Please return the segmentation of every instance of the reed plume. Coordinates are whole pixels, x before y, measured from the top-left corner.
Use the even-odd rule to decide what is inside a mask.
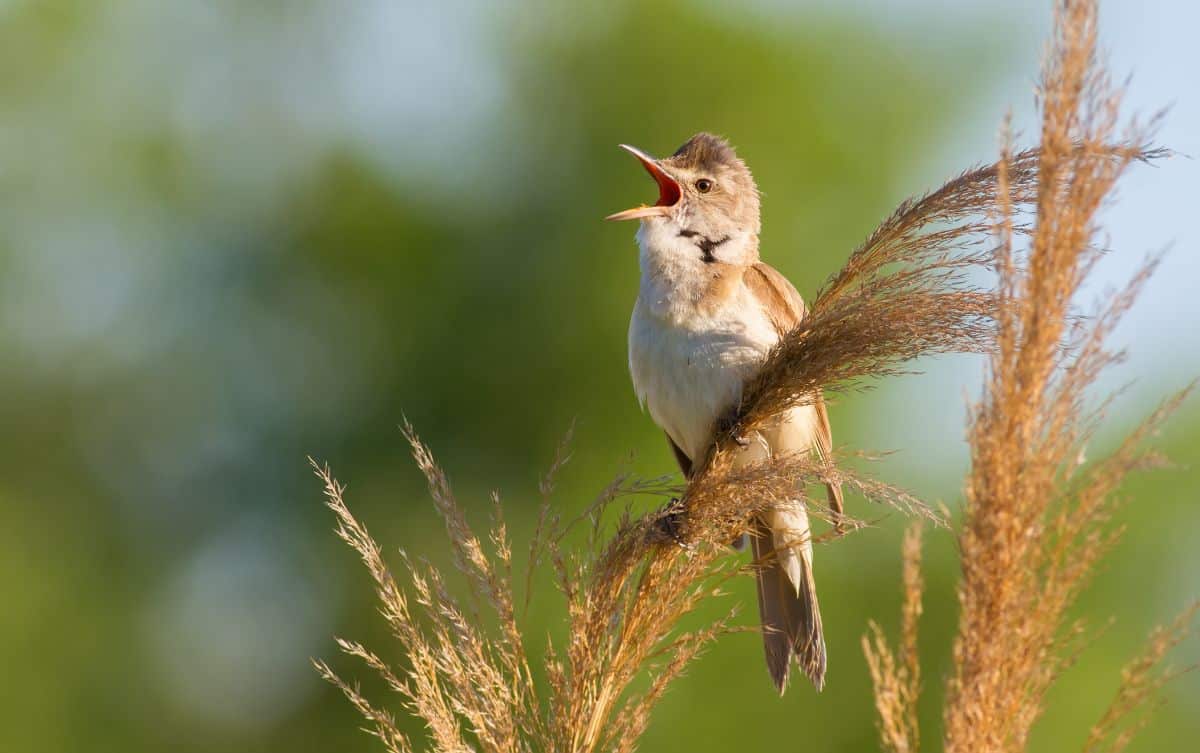
[[[862,643],[873,685],[882,746],[887,753],[915,753],[920,750],[918,703],[921,689],[919,653],[917,644],[919,621],[922,611],[923,582],[921,573],[922,527],[914,523],[906,532],[902,548],[903,581],[902,633],[898,654],[892,651],[880,626],[872,621]]]
[[[1109,456],[1087,464],[1084,449],[1095,434],[1104,408],[1086,409],[1084,394],[1103,370],[1121,358],[1105,342],[1152,272],[1157,260],[1149,259],[1129,283],[1089,317],[1080,316],[1073,299],[1099,257],[1096,214],[1129,164],[1163,154],[1145,149],[1146,130],[1135,125],[1118,132],[1121,91],[1113,87],[1096,57],[1097,3],[1061,0],[1055,4],[1054,32],[1040,83],[1041,126],[1033,225],[1025,229],[1010,190],[999,190],[992,217],[999,279],[995,336],[982,398],[970,414],[971,469],[966,481],[965,520],[958,534],[962,575],[957,593],[961,610],[944,710],[944,748],[948,753],[1024,751],[1033,725],[1044,710],[1047,691],[1081,649],[1082,623],[1068,623],[1068,610],[1121,531],[1110,524],[1120,482],[1132,471],[1159,465],[1163,459],[1143,443],[1182,400],[1188,389],[1168,399]],[[901,664],[875,629],[865,646],[872,671],[884,748],[894,751],[915,751],[919,740],[908,668],[915,652],[907,605]],[[1165,679],[1155,668],[1182,635],[1195,607],[1170,628],[1152,638],[1146,653],[1128,668],[1116,701],[1090,734],[1085,750],[1120,750],[1135,727],[1117,731],[1122,720],[1145,706]],[[1011,176],[1008,158],[1000,159],[999,185],[1026,185],[1026,175]],[[906,575],[906,605],[919,597]],[[917,567],[915,554],[905,550],[906,570]]]
[[[733,443],[768,418],[825,390],[850,390],[907,370],[923,355],[962,352],[987,353],[992,367],[988,391],[972,418],[973,463],[963,532],[963,628],[956,643],[946,735],[948,750],[1010,750],[1009,741],[1022,740],[1046,685],[1057,669],[1058,621],[1094,558],[1111,541],[1092,526],[1108,512],[1112,487],[1126,471],[1154,460],[1138,450],[1140,436],[1106,463],[1079,469],[1069,454],[1093,429],[1080,412],[1081,391],[1110,357],[1101,342],[1133,294],[1124,294],[1090,326],[1071,327],[1070,297],[1094,258],[1092,213],[1128,162],[1158,156],[1133,138],[1111,143],[1115,104],[1084,112],[1103,82],[1091,75],[1087,3],[1063,3],[1045,84],[1047,123],[1040,146],[964,172],[933,192],[905,202],[868,237],[821,289],[803,322],[780,342],[744,393],[736,419],[684,485],[619,477],[577,518],[565,521],[547,499],[530,547],[529,567],[552,566],[565,604],[566,640],[541,646],[545,680],[535,680],[531,647],[521,626],[511,544],[497,498],[492,529],[482,537],[471,528],[443,472],[409,425],[404,429],[468,585],[467,602],[452,594],[440,572],[401,553],[402,583],[386,562],[382,550],[350,510],[329,468],[313,463],[342,537],[360,556],[373,580],[382,613],[408,661],[399,671],[360,644],[339,640],[342,651],[361,660],[399,694],[401,710],[424,721],[428,740],[418,747],[443,753],[473,751],[633,751],[665,689],[711,641],[735,629],[734,612],[692,630],[679,630],[680,621],[745,569],[724,545],[746,532],[756,515],[808,487],[835,480],[871,501],[942,525],[941,517],[904,490],[807,454],[776,457],[755,467],[733,467]],[[920,683],[915,627],[920,613],[919,536],[906,538],[904,641],[897,658],[876,627],[868,649],[887,750],[909,753],[919,748],[915,709]],[[341,689],[392,753],[416,749],[387,710],[320,661],[318,672]],[[1043,610],[1007,638],[1023,663],[1012,679],[996,676],[999,654],[976,637],[1028,618],[1004,612],[1011,607]],[[610,505],[632,492],[653,492],[673,499],[659,511],[622,514],[610,531],[600,526]],[[571,529],[593,520],[593,544],[568,551],[563,542]],[[966,722],[978,713],[1010,714],[982,739]],[[832,524],[827,539],[865,525],[847,517],[834,521],[814,503],[812,513]],[[999,271],[1000,285],[990,289],[974,283],[977,269]],[[1156,688],[1140,663],[1132,671],[1131,688]],[[1014,256],[1017,238],[1032,242],[1028,271]],[[1120,736],[1116,722],[1100,725],[1096,745]],[[1116,716],[1142,696],[1136,691],[1115,701]],[[1037,213],[1032,229],[1015,220],[1022,209]],[[548,499],[561,452],[541,488]],[[1022,571],[998,584],[994,568]],[[1003,451],[1014,442],[1025,443],[1016,457]],[[1047,507],[1065,494],[1070,505]]]

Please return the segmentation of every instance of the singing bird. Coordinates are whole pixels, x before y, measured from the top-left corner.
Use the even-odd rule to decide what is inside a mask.
[[[635,147],[620,145],[635,156],[658,185],[658,202],[613,214],[609,220],[641,220],[636,237],[640,250],[640,286],[629,329],[629,366],[638,399],[667,437],[685,477],[702,462],[715,438],[717,427],[737,410],[743,387],[762,365],[770,349],[805,316],[805,303],[790,281],[759,258],[760,196],[749,169],[724,139],[699,132],[668,158],[657,160]],[[786,689],[792,657],[820,691],[826,673],[826,652],[813,570],[813,552],[808,514],[799,498],[773,506],[754,521],[751,534],[766,660],[771,677],[780,694]],[[833,448],[826,407],[818,394],[809,404],[785,410],[740,443],[735,462],[745,466],[778,454],[810,452],[827,461]],[[836,519],[843,507],[840,485],[828,485],[827,494]]]

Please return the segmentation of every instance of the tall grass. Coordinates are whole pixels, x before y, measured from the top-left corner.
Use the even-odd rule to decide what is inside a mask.
[[[1096,214],[1129,164],[1155,155],[1132,145],[1144,144],[1148,132],[1135,124],[1118,133],[1120,94],[1096,60],[1097,10],[1095,2],[1057,1],[1054,32],[1040,81],[1041,127],[1033,227],[1018,233],[1020,217],[1006,190],[999,191],[993,221],[999,279],[995,338],[982,397],[970,415],[971,470],[966,480],[965,521],[958,535],[962,575],[958,589],[960,615],[944,712],[943,748],[949,753],[1025,750],[1032,727],[1044,710],[1046,693],[1080,648],[1083,625],[1068,622],[1067,611],[1121,531],[1109,523],[1122,481],[1130,472],[1162,464],[1161,456],[1144,448],[1144,441],[1179,404],[1191,388],[1170,397],[1107,457],[1086,463],[1084,449],[1098,428],[1103,408],[1087,409],[1084,392],[1106,367],[1122,358],[1105,343],[1155,267],[1150,258],[1132,280],[1089,316],[1080,316],[1074,305],[1075,295],[1098,259]],[[919,557],[911,540],[905,551],[904,632],[897,660],[876,628],[865,644],[874,682],[884,748],[898,753],[918,750],[915,617],[919,612]],[[1154,672],[1168,649],[1181,638],[1197,608],[1193,605],[1176,623],[1152,637],[1144,654],[1129,665],[1114,705],[1091,731],[1086,750],[1120,750],[1130,738],[1121,722],[1149,704],[1165,676]],[[1009,185],[1008,159],[1001,159],[999,184]]]
[[[512,547],[497,500],[491,529],[483,537],[470,527],[443,472],[409,426],[404,429],[470,590],[465,601],[449,591],[441,572],[400,553],[401,578],[350,510],[329,468],[313,463],[343,539],[360,555],[373,580],[383,616],[408,660],[401,672],[358,643],[338,641],[342,651],[361,660],[399,694],[403,711],[424,720],[430,751],[632,751],[665,689],[710,642],[732,629],[731,615],[693,630],[679,630],[680,620],[744,569],[723,544],[746,532],[755,516],[805,487],[836,480],[869,500],[944,524],[926,505],[897,487],[803,455],[777,457],[756,467],[733,467],[734,437],[822,390],[842,390],[906,370],[913,359],[933,353],[980,352],[989,357],[989,380],[971,419],[972,463],[962,530],[961,619],[945,717],[947,751],[1020,750],[1066,655],[1065,611],[1114,535],[1104,526],[1120,477],[1157,459],[1139,449],[1143,438],[1181,397],[1173,399],[1108,460],[1081,466],[1077,449],[1095,430],[1095,415],[1083,410],[1082,391],[1115,356],[1104,349],[1103,339],[1130,304],[1149,268],[1089,323],[1076,319],[1070,300],[1097,256],[1092,244],[1095,211],[1129,162],[1159,155],[1142,147],[1143,132],[1115,133],[1117,98],[1095,64],[1095,4],[1059,0],[1054,41],[1043,73],[1043,130],[1039,146],[965,172],[924,197],[906,201],[855,251],[815,298],[810,315],[777,346],[743,397],[739,419],[728,435],[719,436],[686,488],[651,488],[680,498],[660,511],[636,517],[627,511],[608,535],[593,527],[594,546],[567,551],[561,543],[572,527],[595,520],[622,494],[648,488],[624,477],[614,481],[578,519],[565,522],[547,501],[529,548],[529,568],[552,566],[566,605],[567,639],[542,646],[545,682],[535,680],[528,637],[521,628],[516,583],[532,576],[514,573]],[[897,655],[877,627],[866,644],[886,749],[913,752],[920,747],[915,710],[920,683],[916,633],[920,607],[919,536],[906,537],[904,635]],[[1128,729],[1120,725],[1160,684],[1153,669],[1184,628],[1182,621],[1152,640],[1146,656],[1131,666],[1122,694],[1094,731],[1089,750],[1116,749]],[[319,661],[320,673],[344,692],[390,752],[415,750],[389,712]],[[998,271],[1000,283],[992,290],[973,284],[978,269]],[[851,533],[863,524],[845,517],[825,537]],[[547,498],[559,460],[542,486]]]

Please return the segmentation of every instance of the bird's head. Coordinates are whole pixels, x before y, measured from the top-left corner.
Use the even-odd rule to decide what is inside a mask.
[[[726,140],[703,131],[692,137],[669,158],[657,160],[638,149],[627,145],[620,145],[635,156],[658,185],[659,197],[655,205],[638,207],[610,215],[609,220],[640,219],[645,226],[665,225],[684,236],[716,241],[735,238],[756,241],[760,228],[758,191],[750,171]]]

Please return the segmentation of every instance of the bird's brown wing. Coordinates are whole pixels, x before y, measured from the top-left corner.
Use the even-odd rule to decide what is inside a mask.
[[[816,448],[823,462],[829,467],[832,463],[833,443],[829,418],[823,396],[818,395],[815,402],[817,418],[817,441]],[[833,514],[836,527],[840,533],[842,529],[842,517],[844,510],[843,492],[840,483],[826,484],[828,503]]]
[[[790,282],[779,272],[767,264],[760,262],[747,267],[742,280],[763,306],[768,316],[781,336],[797,326],[805,315],[806,309],[803,299]]]
[[[806,314],[806,306],[800,294],[785,276],[767,264],[760,262],[747,268],[743,280],[763,306],[769,318],[782,336],[797,326]],[[831,429],[823,396],[818,394],[814,401],[817,418],[816,442],[814,448],[823,462],[831,463],[833,448]],[[840,483],[826,484],[828,503],[836,519],[840,519],[843,512],[843,496]]]

